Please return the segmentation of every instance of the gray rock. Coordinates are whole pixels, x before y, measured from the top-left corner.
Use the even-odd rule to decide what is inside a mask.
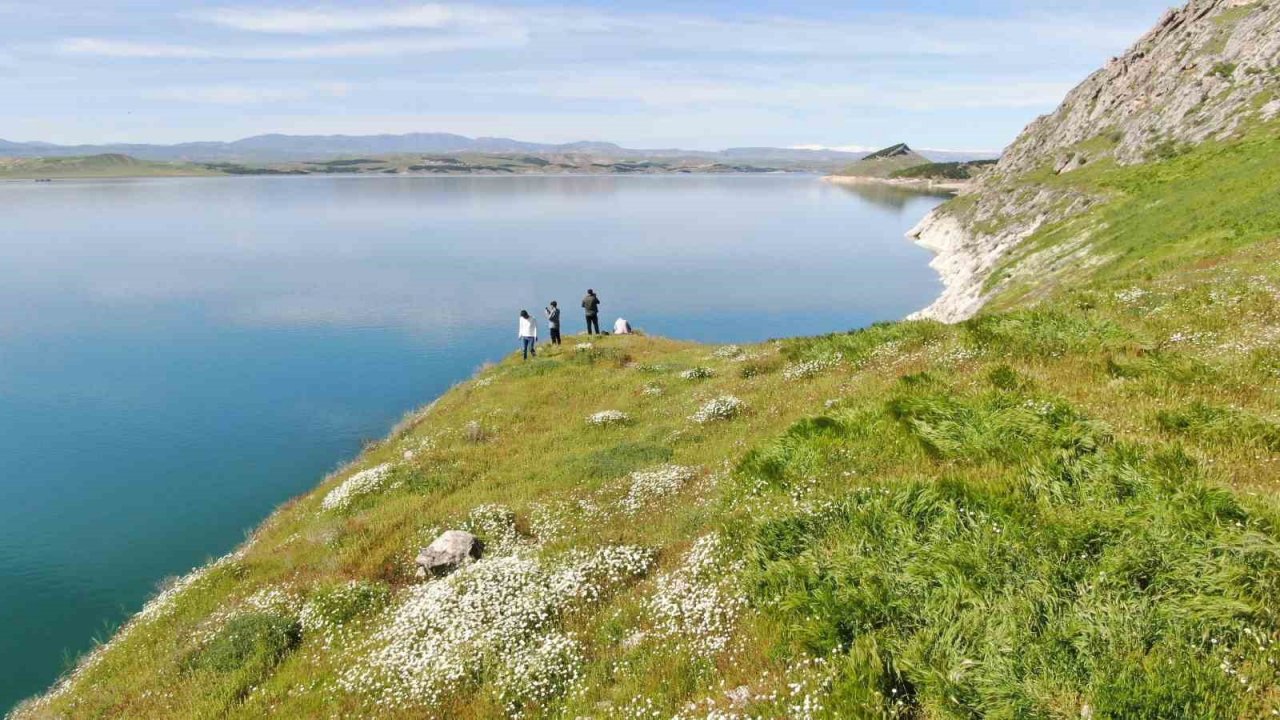
[[[419,577],[443,575],[471,561],[481,557],[483,546],[480,540],[468,532],[457,530],[449,530],[442,534],[426,547],[421,549],[415,561],[419,568]]]

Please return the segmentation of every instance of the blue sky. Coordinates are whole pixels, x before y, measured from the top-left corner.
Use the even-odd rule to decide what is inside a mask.
[[[1170,0],[775,1],[631,2],[360,3],[220,2],[0,2],[0,138],[68,143],[228,140],[260,133],[358,134],[442,131],[543,141],[610,140],[634,147],[717,148],[748,145],[877,147],[900,141],[939,149],[999,149],[1036,115],[1052,110],[1067,90],[1153,25]]]

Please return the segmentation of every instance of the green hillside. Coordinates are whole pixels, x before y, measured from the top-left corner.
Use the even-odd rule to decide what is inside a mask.
[[[89,156],[30,158],[10,158],[0,157],[0,178],[27,179],[60,178],[93,178],[206,175],[215,174],[202,167],[184,163],[166,163],[143,161],[123,154],[103,154]]]
[[[875,178],[883,179],[913,168],[932,164],[930,160],[917,153],[905,144],[897,144],[872,153],[861,160],[835,173],[840,176]]]

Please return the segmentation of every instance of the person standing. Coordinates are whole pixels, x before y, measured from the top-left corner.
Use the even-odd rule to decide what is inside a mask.
[[[538,333],[536,320],[530,316],[527,310],[521,310],[520,313],[518,335],[522,343],[524,360],[528,360],[530,355],[536,356],[536,348]]]
[[[551,301],[549,306],[545,308],[551,344],[559,346],[561,344],[560,323],[560,311],[556,301]]]
[[[582,302],[582,306],[584,310],[586,319],[588,335],[600,333],[598,317],[600,302],[598,297],[593,289],[588,289],[587,293]]]

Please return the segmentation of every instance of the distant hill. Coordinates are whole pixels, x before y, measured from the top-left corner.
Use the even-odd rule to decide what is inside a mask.
[[[588,155],[597,157],[643,159],[696,159],[729,163],[766,164],[784,169],[831,172],[862,159],[861,153],[825,148],[736,147],[717,151],[686,150],[677,148],[643,149],[626,148],[611,142],[587,141],[558,144],[537,143],[497,137],[471,137],[447,133],[412,133],[396,135],[301,135],[265,134],[228,142],[192,142],[169,145],[147,144],[60,145],[41,142],[16,142],[0,140],[0,156],[33,158],[121,154],[144,160],[162,162],[204,162],[271,163],[410,154],[448,154],[452,153],[558,155]],[[947,151],[925,151],[923,155],[934,161],[973,160],[973,154],[957,155]]]
[[[903,142],[872,153],[838,171],[837,175],[856,177],[879,178],[889,178],[900,172],[921,166],[933,164],[929,159],[917,153]]]
[[[15,158],[0,157],[0,178],[88,178],[203,175],[219,174],[204,167],[183,163],[164,163],[141,160],[118,152],[86,156],[69,157]]]

